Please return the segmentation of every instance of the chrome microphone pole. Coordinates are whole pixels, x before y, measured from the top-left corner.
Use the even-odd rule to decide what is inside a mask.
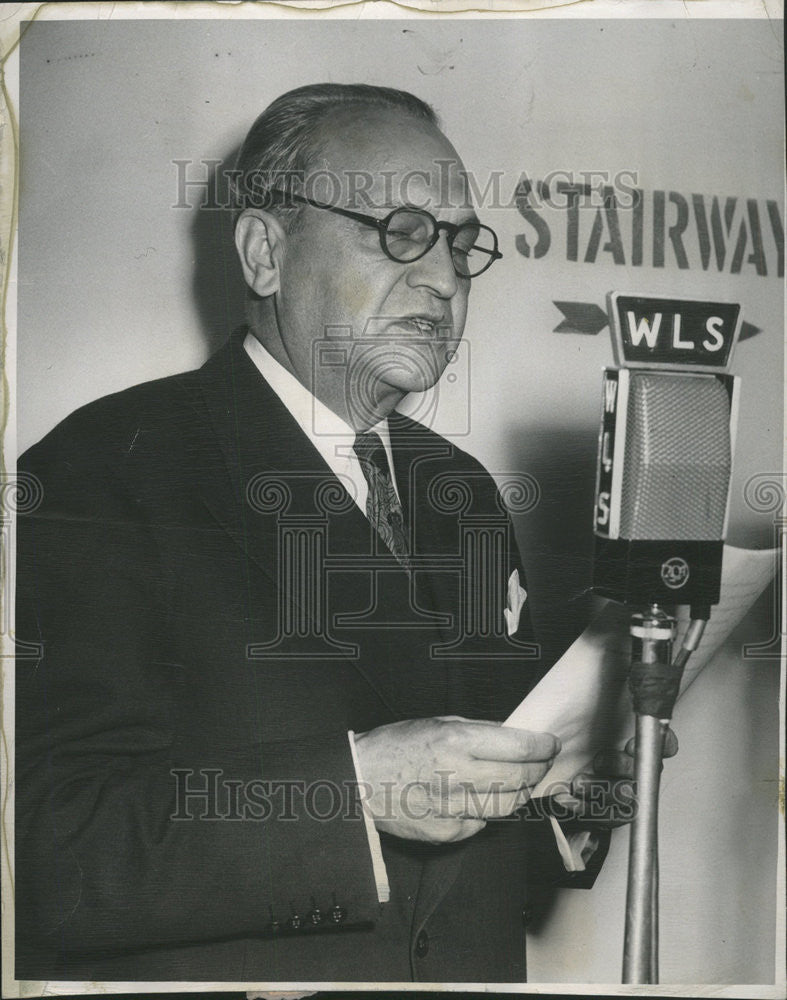
[[[673,665],[671,655],[676,621],[654,604],[647,612],[632,615],[630,629],[632,640],[632,665],[629,680],[636,716],[634,772],[637,792],[637,812],[631,825],[623,965],[623,984],[650,984],[658,981],[658,837],[658,801],[664,739],[678,692],[683,665],[677,660]]]

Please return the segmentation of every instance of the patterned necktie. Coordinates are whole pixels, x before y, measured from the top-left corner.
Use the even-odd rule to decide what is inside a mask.
[[[372,525],[399,562],[405,569],[410,570],[410,561],[401,505],[392,481],[387,456],[381,438],[374,432],[363,432],[356,435],[354,450],[358,458],[368,486],[366,509],[367,515]]]

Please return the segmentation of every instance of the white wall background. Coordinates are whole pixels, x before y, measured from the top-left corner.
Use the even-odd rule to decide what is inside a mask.
[[[18,346],[18,438],[21,451],[77,406],[113,390],[198,365],[242,318],[242,288],[220,214],[177,208],[176,160],[221,160],[231,156],[254,118],[270,100],[292,87],[319,80],[372,82],[411,90],[433,103],[471,171],[503,170],[509,193],[520,174],[541,179],[553,171],[635,171],[641,188],[762,199],[777,199],[783,220],[781,32],[768,21],[430,21],[35,23],[23,39],[21,79],[21,197]],[[542,504],[519,522],[532,598],[547,645],[557,650],[580,632],[588,607],[580,595],[589,582],[592,496],[602,366],[613,363],[609,338],[553,334],[560,317],[553,300],[597,302],[613,289],[741,302],[745,318],[763,331],[738,347],[734,368],[744,382],[731,510],[730,541],[759,546],[774,544],[771,518],[746,508],[742,486],[752,474],[781,469],[783,281],[775,275],[775,247],[764,211],[762,221],[770,274],[763,278],[746,262],[740,275],[700,270],[696,245],[686,236],[693,269],[679,271],[668,249],[666,268],[649,267],[647,222],[644,267],[615,267],[601,251],[595,264],[565,261],[565,212],[549,215],[555,246],[541,260],[525,259],[513,247],[517,233],[534,234],[514,208],[482,208],[481,216],[498,230],[505,258],[474,285],[466,336],[473,378],[440,388],[436,428],[450,431],[470,419],[465,445],[494,472],[525,469],[539,478]],[[777,668],[773,662],[741,662],[741,642],[768,638],[770,606],[767,600],[682,703],[675,724],[683,746],[664,776],[662,855],[662,982],[767,982],[773,980],[776,841]],[[531,981],[619,981],[627,834],[619,833],[602,876],[592,893],[560,893],[546,922],[530,940]],[[582,220],[580,262],[591,222]],[[627,213],[620,213],[628,255]]]

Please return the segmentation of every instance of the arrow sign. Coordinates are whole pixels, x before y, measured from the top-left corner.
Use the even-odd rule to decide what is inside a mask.
[[[596,335],[608,325],[608,316],[606,311],[594,303],[570,302],[566,301],[554,301],[554,305],[560,310],[564,318],[552,332]]]
[[[608,325],[608,317],[606,312],[594,303],[559,301],[552,301],[564,316],[561,321],[552,332],[589,335],[596,335]],[[738,341],[748,340],[762,332],[761,328],[743,320],[741,326]]]
[[[761,329],[745,321],[742,321],[741,328],[738,339],[739,342],[753,337],[762,332]]]
[[[695,370],[715,371],[725,369],[729,363],[739,330],[740,304],[687,299],[632,295],[611,292],[608,298],[613,335],[613,345],[617,364],[644,367],[689,367]]]

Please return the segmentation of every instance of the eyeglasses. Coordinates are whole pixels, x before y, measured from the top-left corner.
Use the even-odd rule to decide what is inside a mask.
[[[466,278],[477,277],[503,256],[499,251],[497,235],[492,229],[478,222],[467,222],[459,225],[437,220],[426,210],[399,206],[382,219],[320,202],[279,189],[272,189],[269,194],[331,212],[351,219],[378,230],[382,250],[390,259],[400,263],[411,263],[425,256],[438,242],[441,230],[445,232],[455,271],[460,276]]]

